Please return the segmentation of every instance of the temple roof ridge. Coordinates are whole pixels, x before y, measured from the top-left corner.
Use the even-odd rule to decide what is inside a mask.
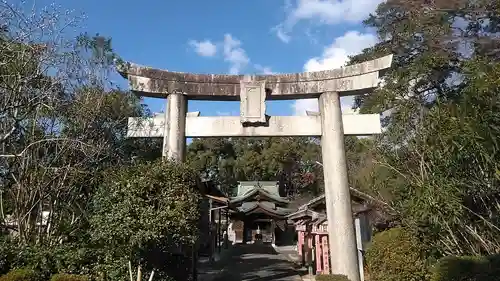
[[[243,212],[241,213],[249,214],[259,212],[259,211],[267,214],[272,216],[285,217],[293,211],[294,210],[286,208],[275,206],[274,205],[274,209],[270,204],[264,204],[267,202],[248,202],[249,204],[238,207],[238,211]]]
[[[273,194],[267,190],[261,187],[256,187],[252,189],[250,189],[245,191],[242,195],[230,198],[230,202],[232,203],[236,203],[244,201],[248,199],[252,198],[252,196],[257,195],[257,194],[262,195],[274,201],[285,204],[291,202],[287,199],[278,195]]]

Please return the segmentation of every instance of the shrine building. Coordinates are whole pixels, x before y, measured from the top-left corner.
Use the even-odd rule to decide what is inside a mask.
[[[233,210],[230,214],[231,222],[228,232],[229,238],[234,243],[252,243],[259,242],[276,244],[293,236],[293,232],[287,224],[287,216],[295,210],[287,208],[290,202],[283,194],[280,190],[279,184],[274,181],[242,181],[237,188],[236,196],[229,198],[229,204]]]

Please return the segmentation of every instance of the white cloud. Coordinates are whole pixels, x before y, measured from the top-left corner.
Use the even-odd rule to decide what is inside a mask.
[[[259,65],[261,64],[255,64],[254,67],[258,72],[266,75],[271,75],[276,73],[272,71],[270,67]]]
[[[318,99],[302,99],[300,100],[296,100],[292,106],[293,109],[295,113],[295,115],[302,115],[302,116],[306,115],[306,111],[310,111],[319,112]],[[356,110],[352,109],[352,105],[354,100],[353,97],[341,97],[341,107],[343,114],[357,114],[359,110]]]
[[[377,38],[375,35],[368,33],[361,33],[358,31],[349,31],[340,37],[337,37],[331,45],[325,48],[321,56],[312,58],[307,61],[304,67],[304,71],[319,71],[342,67],[347,63],[350,56],[360,53],[365,48],[375,45],[377,42]]]
[[[276,33],[279,39],[286,43],[291,39],[288,34],[294,27],[298,23],[302,21],[307,21],[318,24],[332,25],[342,23],[359,23],[366,18],[371,13],[375,11],[378,5],[385,0],[295,0],[294,3],[286,1],[284,10],[286,14],[286,20],[273,29]]]
[[[284,26],[281,24],[271,29],[271,31],[276,32],[276,36],[283,42],[285,43],[289,43],[291,39],[291,36],[287,34],[289,32],[285,31],[285,30]]]
[[[212,57],[216,55],[218,48],[222,47],[223,59],[230,64],[229,73],[232,74],[239,74],[243,69],[249,65],[250,59],[245,51],[242,47],[242,42],[230,34],[225,34],[222,42],[212,43],[213,41],[209,40],[199,41],[193,40],[189,41],[189,45],[193,47],[194,51],[201,56],[208,57]],[[252,68],[263,74],[274,74],[270,67],[259,64],[254,64]]]
[[[306,115],[306,111],[319,111],[318,103],[318,99],[302,99],[300,100],[296,100],[292,106],[293,110],[294,108],[295,115]]]
[[[223,46],[224,60],[230,63],[230,67],[229,72],[231,74],[239,74],[242,69],[247,66],[250,61],[247,55],[245,50],[241,46],[241,42],[235,38],[230,34],[225,34],[224,37]]]
[[[209,40],[199,41],[193,40],[189,40],[189,45],[193,47],[194,51],[199,55],[205,57],[212,57],[216,55],[217,51],[217,46]]]
[[[323,54],[319,57],[310,58],[304,65],[304,71],[318,71],[339,68],[345,65],[348,61],[350,56],[360,53],[364,49],[377,43],[377,38],[375,35],[367,33],[361,33],[357,31],[349,31],[342,36],[337,38],[336,38],[332,44],[324,49]],[[293,108],[296,115],[304,115],[306,110],[314,111],[318,111],[318,104],[317,99],[304,99],[302,100],[298,100],[294,103]],[[357,113],[352,110],[353,97],[343,97],[341,100],[343,113]]]

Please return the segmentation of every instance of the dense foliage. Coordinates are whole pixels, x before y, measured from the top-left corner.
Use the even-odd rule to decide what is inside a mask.
[[[500,63],[498,44],[500,9],[498,1],[404,1],[390,0],[379,5],[377,11],[366,20],[365,24],[377,31],[380,42],[352,59],[353,63],[390,53],[394,54],[394,65],[384,78],[384,86],[371,95],[357,97],[357,104],[363,112],[385,112],[386,132],[374,142],[374,163],[371,168],[370,190],[396,210],[402,223],[426,238],[425,243],[432,245],[438,255],[475,255],[494,254],[500,252],[500,202],[499,171],[500,155],[498,141],[500,134],[500,83],[499,79]]]
[[[13,270],[2,276],[0,276],[0,281],[36,281],[40,280],[37,275],[36,272],[30,269],[16,269],[18,270]]]
[[[212,138],[196,139],[188,146],[188,162],[200,173],[203,178],[212,180],[219,184],[229,194],[233,193],[238,181],[253,180],[277,180],[283,185],[286,195],[294,199],[305,197],[317,196],[323,193],[323,178],[321,152],[321,148],[317,139],[293,137],[275,137],[271,138],[251,138],[217,139]],[[345,140],[349,167],[349,174],[353,187],[363,190],[367,188],[371,170],[367,169],[373,156],[371,152],[372,143],[371,139],[359,139],[347,136]]]
[[[94,279],[104,277],[108,280],[116,280],[128,276],[128,263],[141,264],[144,270],[156,270],[155,280],[166,280],[170,277],[180,280],[186,280],[191,273],[192,250],[198,237],[200,217],[200,198],[197,177],[193,171],[184,164],[165,162],[151,162],[142,164],[126,166],[108,170],[100,185],[92,197],[92,206],[89,211],[89,227],[82,238],[76,242],[52,245],[35,244],[31,245],[17,244],[15,238],[0,242],[0,268],[4,274],[12,268],[28,267],[36,271],[40,279],[48,280],[52,274],[59,272],[88,275]]]
[[[56,274],[51,277],[50,281],[89,281],[89,278],[83,275],[62,274],[61,274]]]
[[[18,268],[28,268],[35,270],[39,279],[48,280],[52,274],[59,272],[78,274],[94,275],[93,271],[98,254],[96,250],[89,247],[88,243],[67,243],[56,245],[46,245],[40,244],[28,245],[18,244],[16,239],[9,241],[3,241],[0,245],[0,250],[5,261],[0,268],[0,275],[6,273],[10,270]]]
[[[428,280],[429,272],[429,263],[427,258],[425,245],[407,229],[397,227],[376,234],[373,238],[372,244],[366,253],[366,259],[369,273],[371,281],[423,281]]]
[[[64,18],[65,12],[54,7],[25,19],[23,15],[26,11],[7,3],[0,3],[0,15],[2,28],[0,39],[0,95],[0,165],[0,230],[18,231],[18,244],[42,243],[48,245],[78,239],[85,228],[89,199],[100,180],[100,175],[108,166],[129,164],[134,157],[138,160],[150,157],[149,152],[154,150],[154,142],[141,140],[125,140],[128,116],[144,116],[149,114],[132,94],[116,90],[108,81],[106,73],[112,69],[114,56],[109,40],[102,37],[83,34],[76,38],[64,35],[64,29],[78,23],[78,17]],[[39,225],[47,226],[42,229]]]
[[[433,270],[431,281],[487,281],[496,281],[500,280],[500,255],[493,255],[495,256],[477,257],[468,256],[460,257],[451,256],[445,257],[438,261]]]
[[[173,162],[165,162],[160,161],[126,167],[109,172],[93,198],[93,214],[90,220],[92,241],[100,249],[104,249],[103,255],[100,259],[101,269],[113,280],[126,276],[128,271],[127,262],[142,264],[143,268],[150,270],[155,269],[160,270],[155,276],[155,280],[161,280],[161,270],[169,270],[177,275],[187,274],[192,266],[189,262],[192,253],[190,251],[197,239],[199,228],[201,198],[198,189],[197,175],[185,165]]]
[[[321,161],[320,154],[320,147],[316,141],[305,138],[255,138],[217,139],[207,138],[205,139],[196,139],[188,146],[188,160],[196,170],[200,172],[203,178],[213,180],[221,185],[230,194],[236,186],[238,181],[253,180],[280,180],[286,190],[286,194],[292,197],[306,193],[321,194],[322,186],[320,172],[321,167],[316,162]]]

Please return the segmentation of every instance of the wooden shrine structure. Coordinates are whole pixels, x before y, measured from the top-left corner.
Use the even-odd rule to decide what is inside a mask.
[[[392,54],[377,59],[336,69],[313,72],[267,75],[229,75],[184,73],[150,68],[130,63],[118,64],[118,70],[122,76],[129,80],[130,87],[137,95],[167,99],[165,115],[148,118],[129,118],[128,137],[163,137],[163,156],[174,161],[185,161],[186,137],[261,137],[284,136],[304,136],[321,137],[321,141],[325,189],[326,213],[328,221],[329,245],[337,250],[330,255],[331,273],[345,275],[352,281],[360,281],[355,231],[352,218],[352,211],[347,178],[347,168],[344,143],[344,134],[353,135],[371,135],[381,133],[380,115],[376,114],[342,115],[340,100],[341,96],[368,94],[378,87],[381,72],[389,68],[392,62]],[[318,98],[320,111],[303,116],[266,116],[266,100],[301,99]],[[240,100],[240,116],[200,116],[199,112],[187,113],[187,100]]]
[[[205,181],[202,186],[202,194],[204,195],[202,223],[203,232],[201,237],[200,252],[203,255],[213,257],[221,252],[221,247],[226,247],[231,243],[252,243],[256,242],[269,243],[275,243],[276,239],[276,231],[285,232],[291,228],[287,223],[287,216],[295,210],[286,208],[290,202],[279,192],[278,182],[272,181],[246,181],[240,182],[237,188],[236,196],[232,197],[228,197],[224,194],[210,181]]]
[[[311,267],[314,266],[311,271],[317,274],[331,274],[330,258],[330,254],[336,251],[335,247],[330,247],[328,236],[328,222],[326,214],[326,207],[325,194],[318,197],[299,207],[297,211],[289,215],[288,218],[294,225],[298,236],[297,243],[297,251],[302,263],[306,264]],[[360,280],[364,281],[364,269],[363,254],[367,244],[371,238],[371,227],[370,218],[376,208],[372,203],[370,199],[364,197],[358,193],[351,191],[352,209],[352,218],[355,226],[356,244]]]
[[[240,182],[235,197],[229,198],[229,204],[235,209],[231,216],[232,223],[230,233],[233,243],[262,242],[275,244],[277,239],[276,235],[276,231],[287,232],[287,216],[294,211],[287,208],[289,201],[280,190],[278,183],[274,181],[251,181],[247,182]]]
[[[222,247],[227,247],[227,240],[225,240],[223,234],[227,229],[229,225],[229,214],[231,211],[228,198],[214,183],[213,181],[203,181],[200,190],[203,197],[201,209],[201,228],[199,248],[198,251],[203,256],[209,256],[212,260],[216,254],[220,254]]]

